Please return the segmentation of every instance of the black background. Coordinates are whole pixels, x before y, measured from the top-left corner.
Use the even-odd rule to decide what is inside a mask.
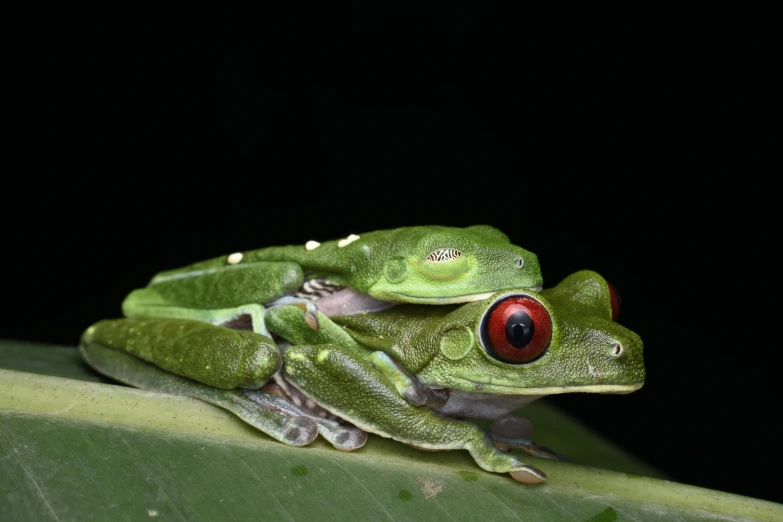
[[[178,22],[118,24],[113,16],[97,24],[35,26],[8,56],[7,164],[3,178],[3,337],[73,345],[90,322],[119,315],[123,296],[160,270],[239,250],[338,238],[351,233],[419,224],[468,225],[486,222],[506,232],[514,242],[538,254],[547,287],[580,268],[595,269],[613,283],[623,297],[622,323],[643,337],[648,377],[644,389],[626,396],[559,395],[553,401],[610,439],[683,482],[780,502],[779,393],[779,341],[775,339],[778,278],[775,170],[760,164],[769,114],[763,31],[741,34],[735,25],[614,25],[611,30],[551,30],[531,35],[537,24],[532,18],[487,7],[480,12],[459,9],[435,16],[391,16],[357,8],[333,20],[309,14],[239,15],[230,24]]]

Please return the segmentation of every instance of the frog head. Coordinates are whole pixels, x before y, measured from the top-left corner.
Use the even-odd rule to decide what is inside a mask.
[[[542,279],[536,255],[520,247],[511,244],[507,236],[497,229],[485,224],[463,228],[432,226],[407,227],[363,234],[339,251],[345,258],[343,266],[360,268],[341,275],[347,285],[378,300],[422,304],[442,304],[459,303],[483,299],[498,290],[514,288],[541,289]]]
[[[517,289],[500,291],[485,300],[466,304],[422,328],[411,345],[435,355],[414,371],[422,382],[430,386],[448,388],[470,393],[539,396],[572,392],[629,393],[643,386],[645,372],[642,355],[643,344],[639,336],[616,322],[619,301],[613,288],[597,273],[585,270],[570,275],[556,286],[541,292]]]

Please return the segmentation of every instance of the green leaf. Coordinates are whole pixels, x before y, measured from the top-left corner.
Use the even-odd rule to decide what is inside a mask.
[[[660,473],[623,453],[544,402],[526,407],[522,414],[536,424],[537,440],[570,456],[578,465],[524,457],[550,475],[545,485],[521,485],[508,476],[488,473],[477,467],[466,451],[425,452],[373,435],[363,449],[342,454],[319,440],[305,448],[291,448],[270,439],[223,410],[192,399],[157,394],[110,384],[83,364],[75,349],[6,341],[0,343],[0,379],[0,520],[310,520],[566,520],[589,521],[638,520],[783,520],[783,505],[658,479]]]

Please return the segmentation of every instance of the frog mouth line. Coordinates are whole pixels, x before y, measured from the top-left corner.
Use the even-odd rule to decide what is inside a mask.
[[[496,291],[487,292],[472,294],[465,294],[457,296],[443,297],[427,297],[413,296],[400,293],[399,296],[402,296],[413,302],[429,304],[454,304],[470,302],[484,300],[498,292]],[[521,287],[520,290],[529,290],[539,292],[544,288],[540,285],[536,286],[530,287]]]
[[[457,378],[465,383],[469,383],[474,386],[474,390],[462,390],[483,393],[514,394],[523,395],[551,395],[567,393],[594,393],[617,394],[625,394],[630,393],[639,389],[643,386],[644,382],[621,385],[612,384],[594,385],[556,386],[549,387],[527,388],[479,382],[463,378]]]

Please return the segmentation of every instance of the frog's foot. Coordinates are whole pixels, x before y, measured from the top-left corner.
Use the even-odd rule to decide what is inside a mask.
[[[311,299],[289,296],[285,296],[265,304],[267,308],[290,305],[296,306],[305,311],[304,317],[305,321],[311,329],[317,332],[319,331],[320,327],[318,316],[318,307]]]
[[[320,417],[296,405],[285,396],[283,390],[278,386],[280,392],[274,391],[268,392],[256,390],[242,390],[243,394],[257,405],[264,409],[279,412],[292,418],[306,420],[316,423],[318,432],[339,451],[351,451],[362,447],[367,439],[367,433],[360,429],[352,426],[344,426],[336,421]]]
[[[505,453],[499,450],[491,443],[490,438],[483,434],[482,430],[476,426],[471,425],[479,432],[472,436],[465,446],[479,466],[488,471],[497,472],[507,472],[518,482],[529,484],[541,483],[547,480],[547,475],[541,470],[533,466],[526,464],[513,455]]]
[[[367,359],[371,364],[385,375],[397,389],[399,394],[410,404],[416,406],[425,406],[434,409],[444,406],[449,398],[447,389],[434,389],[424,385],[393,358],[384,352],[377,351],[370,354]]]
[[[408,402],[414,405],[423,405],[433,409],[437,409],[442,407],[447,403],[449,396],[447,389],[435,389],[425,386],[417,382],[415,384],[406,389],[404,396]]]

